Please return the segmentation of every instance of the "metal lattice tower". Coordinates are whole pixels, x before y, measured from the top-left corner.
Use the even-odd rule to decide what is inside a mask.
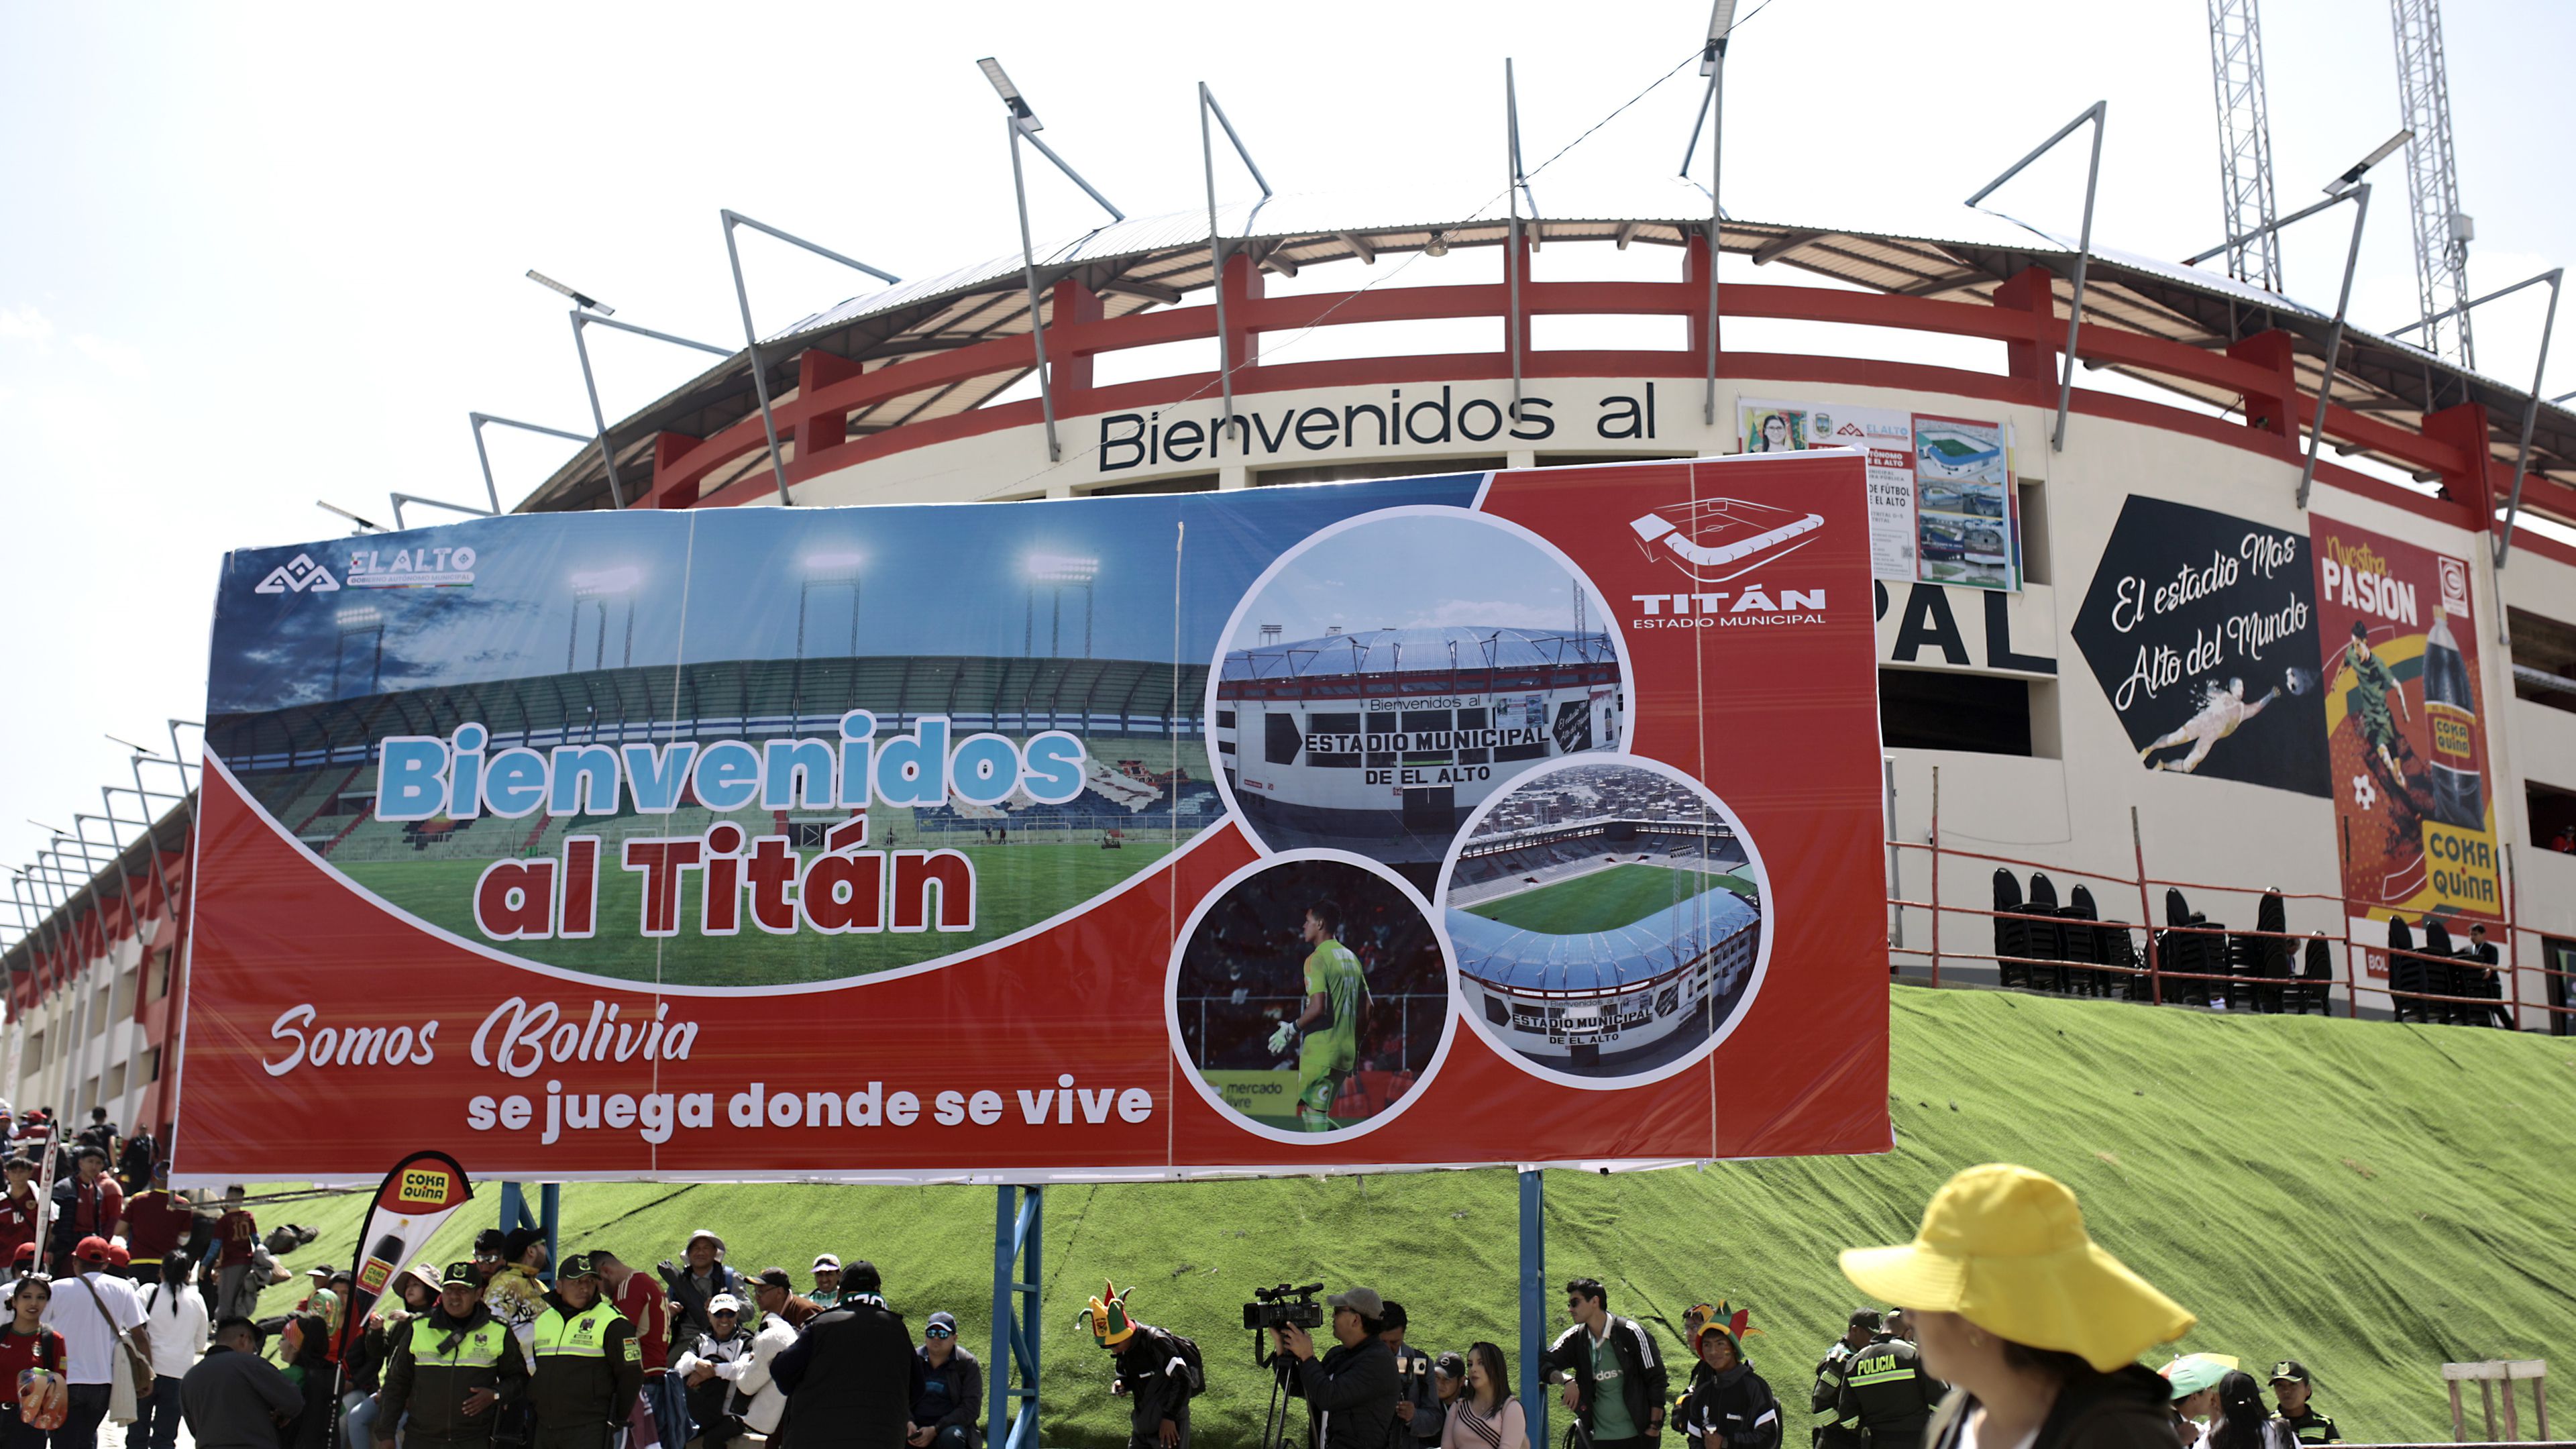
[[[2431,318],[2469,299],[2465,263],[2473,229],[2459,203],[2438,0],[2392,0],[2402,124],[2414,133],[2405,153],[2422,317]],[[2436,355],[2465,367],[2474,367],[2470,320],[2464,313],[2427,326],[2422,343]]]
[[[2277,216],[2257,0],[2209,0],[2209,20],[2219,129],[2224,237],[2242,237],[2268,225]],[[2267,233],[2255,241],[2228,251],[2228,274],[2277,293],[2282,289],[2278,233]]]

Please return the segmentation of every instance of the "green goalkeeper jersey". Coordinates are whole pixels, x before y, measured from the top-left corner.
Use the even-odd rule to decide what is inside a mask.
[[[1321,993],[1329,999],[1331,1014],[1329,1022],[1309,1031],[1303,1041],[1300,1059],[1301,1071],[1309,1077],[1323,1071],[1351,1072],[1355,1067],[1360,1004],[1367,991],[1363,968],[1354,954],[1337,939],[1327,938],[1316,945],[1304,964],[1304,985],[1308,996]]]

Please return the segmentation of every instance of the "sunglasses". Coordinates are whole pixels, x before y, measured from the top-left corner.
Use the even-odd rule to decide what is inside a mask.
[[[946,1339],[954,1337],[953,1331],[942,1327],[932,1327],[926,1330],[926,1337],[938,1339]]]

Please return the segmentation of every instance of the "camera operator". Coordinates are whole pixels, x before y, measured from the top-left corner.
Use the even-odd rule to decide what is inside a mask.
[[[1389,1449],[1411,1449],[1439,1444],[1446,1411],[1433,1376],[1433,1361],[1424,1351],[1405,1346],[1408,1317],[1403,1304],[1389,1299],[1383,1305],[1381,1338],[1386,1342],[1395,1359],[1398,1381],[1398,1397],[1394,1410],[1396,1422],[1389,1441]]]
[[[1080,1315],[1102,1348],[1116,1355],[1111,1393],[1131,1399],[1131,1432],[1128,1449],[1187,1449],[1191,1439],[1189,1407],[1192,1386],[1186,1359],[1178,1343],[1167,1331],[1128,1317],[1124,1297],[1111,1283]]]
[[[1650,1335],[1638,1323],[1607,1312],[1605,1287],[1595,1278],[1576,1278],[1566,1285],[1568,1310],[1574,1324],[1549,1348],[1544,1360],[1551,1381],[1569,1377],[1565,1400],[1592,1449],[1646,1449],[1657,1441],[1664,1427],[1667,1373]]]
[[[1304,1328],[1291,1325],[1274,1330],[1279,1351],[1294,1359],[1294,1382],[1309,1404],[1312,1449],[1388,1449],[1395,1423],[1398,1388],[1394,1355],[1382,1338],[1384,1305],[1375,1289],[1357,1288],[1325,1299],[1333,1311],[1332,1328],[1338,1346],[1318,1359],[1313,1338]]]

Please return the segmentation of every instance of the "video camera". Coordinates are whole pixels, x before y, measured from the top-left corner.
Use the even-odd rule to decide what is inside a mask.
[[[1298,1286],[1283,1283],[1271,1288],[1255,1288],[1252,1292],[1253,1301],[1243,1306],[1243,1323],[1246,1330],[1259,1333],[1290,1326],[1313,1330],[1325,1322],[1324,1306],[1317,1298],[1324,1286],[1319,1282]]]

